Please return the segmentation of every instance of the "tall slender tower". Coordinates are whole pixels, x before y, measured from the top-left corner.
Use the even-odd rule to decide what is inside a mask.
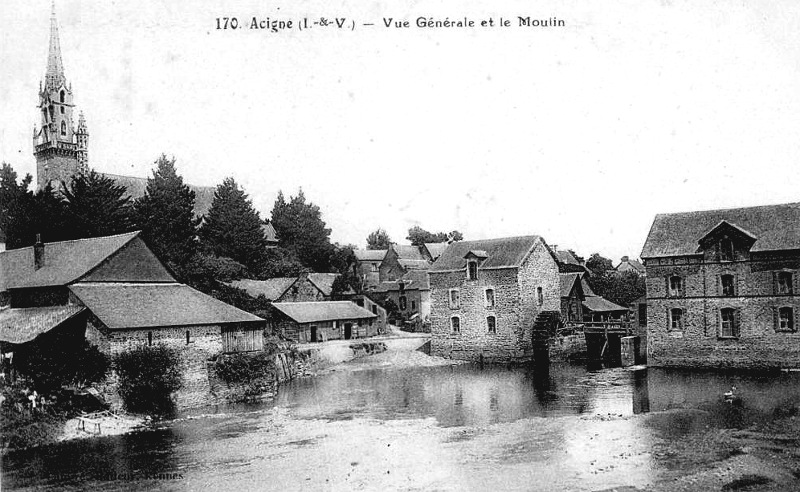
[[[69,184],[71,176],[88,171],[88,131],[82,113],[77,128],[73,125],[73,95],[71,85],[67,83],[62,60],[54,2],[53,1],[50,25],[50,35],[47,65],[44,80],[40,82],[39,99],[39,107],[41,115],[41,128],[34,128],[33,139],[34,152],[37,162],[37,186],[42,189],[49,181],[55,189],[60,189],[61,183]]]

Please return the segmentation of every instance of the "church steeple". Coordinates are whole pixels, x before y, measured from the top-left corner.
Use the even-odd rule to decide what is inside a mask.
[[[49,43],[46,69],[44,79],[39,91],[39,107],[41,118],[41,128],[34,130],[33,143],[37,164],[37,183],[40,189],[52,181],[55,188],[59,188],[61,183],[69,183],[73,175],[84,172],[88,169],[88,133],[86,124],[82,117],[76,129],[73,120],[73,95],[71,85],[67,83],[64,70],[54,1],[51,10]]]
[[[53,0],[51,6],[50,31],[49,48],[45,80],[46,87],[50,89],[59,88],[66,84],[62,59],[59,35],[55,10],[55,0]]]

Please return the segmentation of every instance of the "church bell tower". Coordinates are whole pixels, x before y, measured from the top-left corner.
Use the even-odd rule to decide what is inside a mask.
[[[62,184],[69,184],[72,176],[88,171],[88,132],[85,120],[82,113],[76,128],[73,118],[73,92],[65,77],[61,53],[54,1],[53,3],[50,24],[49,52],[44,80],[40,82],[39,97],[39,108],[41,119],[41,128],[34,127],[33,138],[34,153],[37,163],[37,185],[41,190],[49,182],[56,190],[60,190]]]

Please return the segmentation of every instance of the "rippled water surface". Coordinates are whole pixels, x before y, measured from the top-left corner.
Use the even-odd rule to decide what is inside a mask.
[[[3,488],[129,490],[378,490],[387,488],[405,490],[595,490],[621,485],[643,486],[652,482],[663,465],[651,452],[653,443],[713,427],[738,427],[771,417],[774,409],[787,401],[800,399],[798,374],[750,375],[685,371],[608,369],[592,371],[580,366],[553,364],[548,371],[463,366],[404,369],[359,369],[352,363],[349,369],[294,382],[282,388],[275,402],[202,410],[171,421],[157,430],[128,435],[65,443],[7,455],[3,462]],[[743,402],[740,408],[726,403],[721,396],[735,384]],[[650,412],[664,412],[655,425],[642,415]],[[670,409],[693,409],[697,412],[674,412]]]

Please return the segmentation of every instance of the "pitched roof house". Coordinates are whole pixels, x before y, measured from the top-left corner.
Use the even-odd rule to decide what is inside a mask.
[[[427,271],[435,259],[439,257],[447,248],[447,243],[431,243],[421,246],[407,245],[403,245],[392,243],[386,253],[379,267],[379,275],[380,281],[392,281],[397,280],[410,271],[417,270]]]
[[[272,304],[275,314],[272,321],[273,331],[281,334],[285,337],[300,342],[317,342],[336,339],[342,339],[363,338],[377,334],[377,326],[375,322],[377,315],[351,301],[330,301],[326,302],[281,302]]]
[[[388,250],[354,250],[356,260],[353,266],[354,272],[360,279],[364,290],[369,290],[380,284],[380,266]]]
[[[639,261],[634,259],[632,260],[627,256],[622,256],[619,264],[614,269],[619,273],[631,272],[641,276],[646,274],[645,268]]]
[[[646,269],[647,299],[646,312],[648,364],[660,366],[763,367],[800,367],[800,336],[797,329],[800,322],[800,203],[656,215],[641,255]]]
[[[296,277],[283,277],[260,280],[243,279],[231,282],[228,285],[244,290],[253,297],[264,295],[268,301],[281,302],[324,301],[331,299],[334,283],[339,274],[329,273],[304,273]]]
[[[480,359],[500,361],[523,360],[532,357],[532,327],[536,318],[546,312],[557,313],[561,307],[561,282],[557,257],[540,236],[523,236],[516,237],[457,242],[450,244],[429,270],[431,293],[431,349],[433,354],[454,358],[472,360]]]
[[[262,350],[265,320],[206,295],[176,281],[169,270],[153,254],[137,232],[112,236],[42,244],[0,253],[0,291],[6,291],[9,306],[0,310],[0,342],[15,344],[31,342],[53,330],[69,329],[78,336],[84,337],[108,354],[115,354],[139,345],[165,344],[179,349],[185,360],[205,360],[226,352]],[[204,363],[185,375],[189,379],[199,379],[200,383],[188,385],[178,396],[178,405],[186,407],[209,403],[208,379]]]

